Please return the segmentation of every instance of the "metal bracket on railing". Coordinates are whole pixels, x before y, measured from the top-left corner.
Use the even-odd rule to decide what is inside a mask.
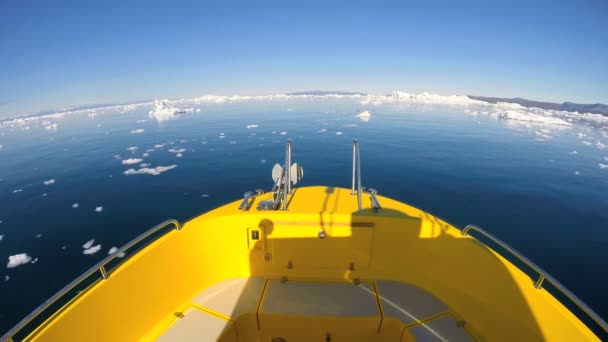
[[[361,164],[360,155],[359,144],[358,140],[353,140],[353,156],[352,179],[352,184],[351,195],[357,195],[358,211],[362,211],[362,199],[363,189],[361,185]],[[371,188],[367,191],[370,195],[372,208],[375,212],[382,208],[376,196],[378,190]]]
[[[376,189],[370,188],[369,190],[368,188],[371,197],[371,201],[372,207],[375,211],[377,211],[382,208],[379,202],[376,197],[377,191]]]
[[[538,278],[534,281],[534,287],[539,290],[542,289],[543,282],[547,281],[567,298],[590,318],[600,327],[606,332],[608,332],[608,324],[596,313],[581,300],[563,285],[533,262],[506,243],[478,226],[472,225],[467,225],[462,231],[462,236],[470,236],[468,231],[476,231],[508,252],[531,269],[538,274]],[[487,247],[487,245],[477,238],[473,237],[482,244]],[[560,298],[554,297],[559,301],[561,302]]]
[[[239,211],[240,210],[246,211],[250,209],[255,199],[255,197],[264,194],[264,191],[260,189],[256,189],[255,192],[247,191],[249,192],[244,193],[244,198],[239,207]]]

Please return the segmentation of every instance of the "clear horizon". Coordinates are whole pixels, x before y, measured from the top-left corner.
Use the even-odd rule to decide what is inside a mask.
[[[431,4],[305,4],[267,3],[257,6],[248,3],[236,7],[195,2],[178,5],[110,2],[101,4],[54,4],[0,3],[0,73],[0,118],[20,116],[56,109],[103,103],[121,103],[154,98],[185,98],[209,94],[257,95],[312,90],[334,90],[384,94],[397,90],[418,93],[425,91],[445,95],[471,95],[512,98],[517,97],[546,102],[608,103],[608,26],[605,21],[608,3],[592,0],[568,4],[544,1],[491,4],[479,0],[456,4],[438,1]]]

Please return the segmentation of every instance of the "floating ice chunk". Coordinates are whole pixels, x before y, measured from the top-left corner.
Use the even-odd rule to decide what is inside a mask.
[[[51,179],[44,181],[44,185],[51,185],[55,183],[55,179]]]
[[[144,163],[140,164],[140,167],[147,167],[151,165],[150,163]]]
[[[168,166],[158,166],[154,168],[146,168],[148,167],[141,168],[137,170],[133,169],[130,169],[124,172],[125,176],[126,175],[149,174],[155,176],[167,171],[173,169],[177,167],[177,165],[172,165]]]
[[[59,126],[55,123],[56,124],[51,124],[44,126],[46,130],[52,131],[56,131],[58,127]]]
[[[260,161],[261,162],[259,163],[266,164],[267,161],[265,159],[261,159]]]
[[[91,255],[96,253],[101,250],[102,246],[101,245],[97,245],[83,250],[83,254],[86,255]]]
[[[356,124],[345,124],[342,126],[347,127],[355,127],[358,125]]]
[[[136,121],[137,124],[144,123],[148,121],[144,119],[140,119]]]
[[[201,197],[206,198],[210,197],[209,196],[208,194],[202,194]]]
[[[184,148],[180,148],[182,149],[170,149],[169,152],[172,153],[179,154],[184,152],[187,150]]]
[[[78,203],[74,203],[72,206],[72,208],[78,208],[79,206],[79,204]]]
[[[139,134],[144,133],[144,129],[137,129],[135,130],[131,130],[130,133],[133,134]]]
[[[600,169],[604,169],[608,168],[608,164],[599,163],[598,166],[599,164]]]
[[[38,258],[34,258],[31,262],[31,264],[35,264],[38,260]]]
[[[130,146],[132,147],[127,148],[127,150],[133,153],[135,153],[137,151],[138,147],[134,146]]]
[[[582,133],[577,133],[577,135],[579,138],[583,138],[587,136],[586,134]]]
[[[201,111],[200,108],[197,108],[195,111],[198,113]]]
[[[14,255],[8,257],[8,261],[7,268],[13,268],[29,263],[32,259],[30,256],[25,253],[23,253]]]
[[[35,237],[37,238],[41,238],[42,236],[42,234],[36,234]]]
[[[11,192],[16,193],[22,192],[22,189],[16,189]]]
[[[599,149],[606,149],[604,148],[608,147],[607,145],[602,143],[603,142],[597,141],[596,143],[596,147]]]
[[[366,111],[361,112],[354,116],[356,117],[360,120],[364,122],[368,122],[369,121],[371,117],[371,113],[370,112],[366,110]]]
[[[572,124],[564,120],[554,117],[541,115],[528,112],[521,111],[515,110],[507,110],[494,114],[499,118],[507,120],[511,120],[531,122],[541,123],[545,124],[558,125],[571,126]]]
[[[139,158],[128,158],[130,159],[122,160],[122,164],[125,165],[137,164],[143,161],[143,159]]]
[[[144,153],[143,152],[142,157],[148,157],[149,155],[149,153]]]
[[[108,250],[108,255],[110,255],[116,252],[119,249],[116,247],[111,247],[109,251]],[[119,258],[123,258],[126,254],[123,252],[116,256]]]
[[[2,241],[4,237],[4,235],[2,234],[0,234],[0,241]]]
[[[608,161],[608,157],[606,157],[602,158],[606,161]],[[0,223],[2,222],[1,220]]]
[[[337,130],[336,135],[341,135],[344,133],[340,131],[338,131]]]
[[[155,145],[154,146],[154,147],[160,149],[160,148],[164,148],[165,144],[157,144]]]
[[[182,158],[183,154],[182,156],[182,153],[177,153],[176,156],[178,158]]]
[[[582,144],[589,146],[593,145],[592,144],[591,142],[586,141],[582,141]]]
[[[327,131],[328,130],[324,128],[318,131],[316,132],[320,133],[323,133]]]
[[[230,141],[229,144],[237,144],[237,142],[235,141]]]
[[[537,131],[535,132],[536,136],[537,136],[543,139],[550,139],[553,137],[549,135],[545,132],[548,132],[548,130],[540,130],[542,131]]]
[[[286,131],[282,131],[281,133],[280,131],[280,135],[287,135],[287,132]]]
[[[574,171],[575,176],[576,175],[580,175],[580,172],[578,171]]]
[[[85,249],[89,248],[94,244],[95,240],[96,239],[92,239],[86,242],[86,243],[82,245],[82,248]]]
[[[103,211],[103,207],[101,206],[99,206],[95,208],[95,212],[101,212]]]
[[[246,126],[247,129],[257,128],[260,126],[256,124],[251,124]]]
[[[569,154],[574,155],[579,153],[575,150],[574,150],[569,153]]]
[[[6,282],[10,280],[10,276],[6,275],[5,274],[4,281]]]

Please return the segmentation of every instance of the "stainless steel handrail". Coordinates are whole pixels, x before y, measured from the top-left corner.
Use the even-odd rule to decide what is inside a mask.
[[[358,203],[358,210],[361,211],[362,209],[362,195],[361,176],[360,153],[358,140],[353,140],[353,170],[352,189],[351,194],[354,195],[355,193],[355,185],[356,187],[356,191]]]
[[[462,236],[470,236],[468,232],[472,230],[478,232],[495,243],[525,264],[538,274],[538,277],[534,283],[534,288],[541,289],[544,281],[547,281],[564,295],[590,318],[602,328],[606,332],[608,332],[608,324],[596,313],[581,300],[558,281],[533,262],[503,241],[479,227],[471,224],[465,227],[462,231]],[[472,236],[474,238],[478,241],[487,246],[484,242]]]
[[[43,303],[31,313],[24,318],[5,334],[1,337],[0,341],[13,342],[13,336],[19,332],[34,319],[78,285],[95,273],[99,271],[103,280],[107,280],[110,276],[106,270],[106,265],[111,261],[135,245],[151,235],[170,225],[174,225],[177,231],[181,230],[181,224],[176,220],[172,219],[168,219],[141,234],[124,245],[115,252],[108,256],[75,279],[54,295]]]

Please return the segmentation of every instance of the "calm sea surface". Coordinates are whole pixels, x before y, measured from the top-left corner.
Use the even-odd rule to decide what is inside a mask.
[[[608,143],[608,130],[589,126],[536,126],[531,123],[499,120],[489,116],[468,115],[459,107],[431,107],[390,104],[369,107],[352,100],[306,100],[262,101],[197,105],[201,112],[186,113],[174,120],[160,123],[148,117],[149,105],[124,113],[109,110],[97,115],[75,114],[52,120],[57,129],[39,120],[24,126],[0,128],[0,312],[0,335],[62,287],[105,256],[111,247],[119,246],[166,218],[184,220],[241,197],[245,191],[272,187],[271,170],[274,163],[283,162],[285,140],[293,139],[293,159],[305,168],[305,176],[299,185],[332,185],[350,188],[352,141],[359,138],[361,146],[363,186],[378,188],[379,193],[408,203],[436,215],[461,228],[472,222],[490,231],[543,267],[606,319],[608,315],[608,296],[604,279],[608,279],[608,169],[599,165],[608,163],[608,151],[596,142]],[[125,175],[125,171],[138,165],[122,165],[129,158],[141,159],[152,167],[178,165],[157,176],[147,174]],[[32,261],[14,268],[7,268],[9,256],[26,253]],[[83,255],[83,245],[92,238],[102,248],[94,254]],[[366,123],[353,116],[366,108],[373,114]],[[141,128],[144,133],[130,133]]]

